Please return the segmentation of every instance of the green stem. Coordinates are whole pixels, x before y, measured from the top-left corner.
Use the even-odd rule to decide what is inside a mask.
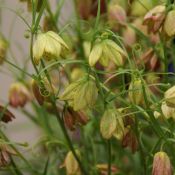
[[[108,175],[111,175],[111,140],[108,140],[107,145],[108,143],[107,147],[108,145]]]

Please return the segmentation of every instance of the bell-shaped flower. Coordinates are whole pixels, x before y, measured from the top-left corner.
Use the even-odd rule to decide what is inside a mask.
[[[70,84],[65,90],[59,99],[67,101],[68,103],[75,111],[84,109],[88,107],[93,107],[94,103],[95,104],[98,94],[98,89],[97,89],[95,81],[89,77],[89,78],[86,77]]]
[[[58,58],[63,50],[64,49],[68,49],[68,47],[64,41],[59,35],[52,31],[49,31],[45,33],[38,34],[37,38],[33,46],[33,58],[36,65],[38,65],[41,59],[43,58],[48,61]]]
[[[127,55],[123,49],[117,44],[113,41],[109,39],[104,39],[106,40],[99,41],[99,40],[95,42],[93,47],[89,56],[89,62],[90,66],[94,66],[98,61],[104,66],[108,66],[110,60],[114,62],[117,66],[122,66],[124,63],[123,56],[125,56],[126,58]]]
[[[148,26],[148,31],[151,32],[155,33],[156,32],[160,29],[163,22],[165,18],[166,14],[166,9],[164,5],[159,5],[157,6],[152,9],[145,15],[144,20],[144,24]]]

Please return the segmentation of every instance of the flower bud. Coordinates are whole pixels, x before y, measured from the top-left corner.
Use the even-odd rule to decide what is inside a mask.
[[[156,32],[160,29],[165,17],[166,13],[165,14],[166,10],[166,9],[164,5],[159,5],[155,7],[146,14],[144,18],[144,24],[148,26],[148,31],[151,32],[155,33]]]
[[[113,61],[117,66],[122,66],[124,63],[122,56],[126,56],[126,54],[124,50],[113,41],[109,39],[106,39],[102,41],[97,41],[94,45],[91,52],[89,56],[89,62],[90,66],[94,66],[98,61],[104,66],[108,66],[109,62],[109,60]]]
[[[164,95],[165,101],[167,105],[167,106],[171,107],[175,107],[175,86],[172,87],[165,92]]]
[[[139,79],[135,79],[130,83],[128,97],[129,95],[129,100],[133,103],[137,105],[141,104],[143,99],[142,84],[141,80]]]
[[[168,13],[165,20],[164,25],[164,30],[166,34],[170,37],[174,36],[175,34],[175,26],[174,22],[175,14],[175,10],[173,10],[169,12]]]
[[[173,175],[171,164],[170,160],[167,154],[166,153],[161,151],[162,152],[157,152],[154,156],[153,164],[152,175]]]
[[[94,81],[95,80],[84,78],[83,78],[79,80],[70,84],[65,90],[59,99],[68,101],[68,104],[76,111],[84,109],[89,107],[90,109],[94,105],[98,96],[98,90]]]
[[[65,159],[65,164],[67,175],[72,175],[76,174],[77,175],[81,175],[81,172],[77,161],[74,157],[73,153],[70,151],[69,151]],[[77,154],[80,158],[80,153],[77,149],[76,152]]]
[[[46,60],[49,61],[53,59],[55,59],[59,58],[60,55],[62,50],[64,49],[68,49],[68,47],[61,37],[59,35],[52,31],[49,31],[45,33],[38,34],[37,40],[35,42],[33,46],[33,58],[36,65],[38,65],[42,57]]]
[[[24,107],[27,102],[31,100],[31,96],[29,91],[22,83],[16,82],[18,83],[13,83],[10,88],[9,93],[9,99],[10,105],[16,108],[20,106],[20,107]]]
[[[15,120],[15,116],[5,107],[0,105],[0,114],[2,115],[1,120],[2,121],[5,123],[7,123],[13,120],[14,118]]]

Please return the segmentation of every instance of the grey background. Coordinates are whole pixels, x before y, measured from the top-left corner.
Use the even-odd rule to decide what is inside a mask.
[[[30,22],[30,13],[27,12],[26,4],[18,1],[20,0],[1,0],[0,3],[1,18],[0,29],[1,33],[10,41],[10,49],[12,54],[8,54],[8,58],[13,61],[12,57],[14,56],[19,62],[19,66],[23,66],[24,57],[28,56],[29,50],[29,43],[30,39],[23,38],[27,28],[23,21],[12,12],[4,7],[7,7],[21,12],[22,16],[24,16],[26,20]],[[27,142],[31,144],[36,142],[40,135],[40,132],[36,126],[32,122],[19,112],[18,109],[9,108],[15,114],[16,118],[14,121],[6,125],[0,126],[4,128],[5,133],[9,136],[12,141],[17,142]],[[13,76],[8,69],[13,70],[12,66],[5,65],[1,65],[0,80],[0,103],[5,105],[8,101],[8,91],[11,83],[16,81]],[[61,20],[62,22],[68,20],[72,14],[72,5],[70,0],[66,0],[64,4],[62,11]],[[49,0],[52,4],[53,10],[55,7],[56,0]],[[33,69],[31,67],[30,72],[32,73]]]

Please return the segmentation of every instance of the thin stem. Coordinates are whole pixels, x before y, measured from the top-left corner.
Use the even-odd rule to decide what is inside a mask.
[[[107,147],[108,145],[108,175],[111,175],[111,140],[108,140],[107,145],[108,143]]]

